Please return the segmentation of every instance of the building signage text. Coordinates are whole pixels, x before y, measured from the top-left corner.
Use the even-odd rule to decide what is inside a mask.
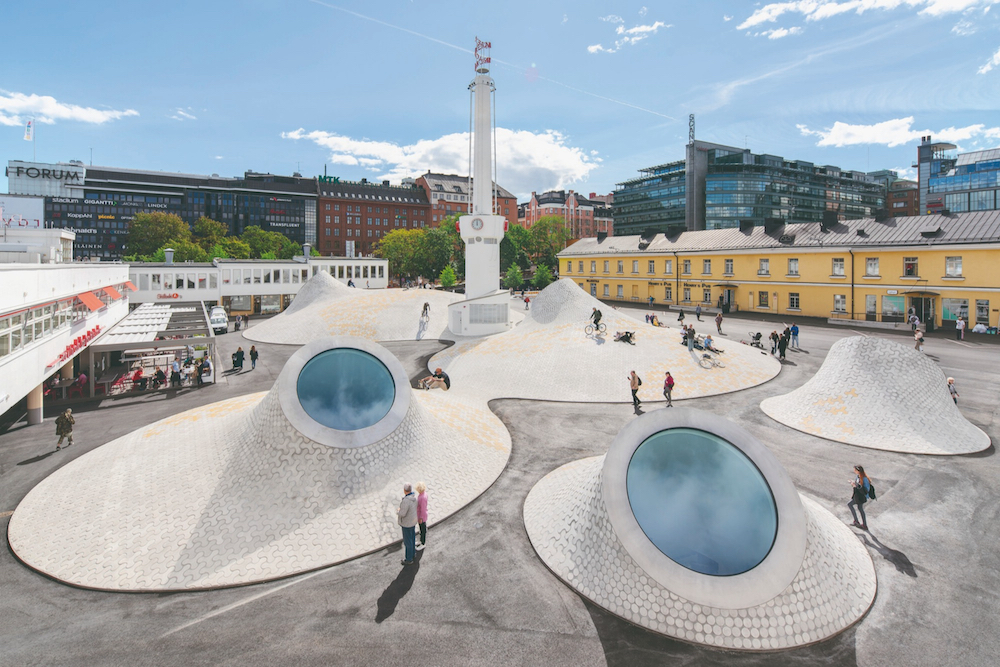
[[[327,176],[317,176],[317,181],[321,183],[340,184],[340,177]]]
[[[31,167],[22,167],[18,166],[13,169],[14,173],[13,175],[18,177],[23,176],[30,178],[38,178],[79,182],[80,180],[80,173],[76,171],[57,169],[51,169]],[[7,175],[10,176],[11,169],[7,168]]]
[[[157,294],[157,299],[177,299],[181,296],[176,292],[172,293],[163,293]]]

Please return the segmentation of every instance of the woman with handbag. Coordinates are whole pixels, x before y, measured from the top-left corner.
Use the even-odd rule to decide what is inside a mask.
[[[864,505],[868,500],[871,483],[862,465],[855,465],[854,470],[857,478],[852,483],[852,500],[847,504],[854,520],[852,525],[868,531],[866,516],[864,509]],[[855,505],[861,515],[862,523],[857,522],[857,515],[855,512]]]

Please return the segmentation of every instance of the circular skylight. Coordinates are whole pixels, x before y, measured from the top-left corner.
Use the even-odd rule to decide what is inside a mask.
[[[359,430],[376,424],[389,412],[395,397],[395,386],[390,372],[382,362],[367,352],[350,348],[338,348],[321,352],[308,361],[299,373],[296,389],[300,403],[305,411],[312,419],[329,428],[344,431]]]
[[[777,510],[768,484],[753,462],[736,447],[715,434],[689,428],[673,428],[656,433],[644,440],[634,452],[627,468],[626,483],[629,504],[642,531],[661,552],[675,562],[693,571],[708,575],[725,576],[747,572],[762,562],[772,548],[777,532]]]

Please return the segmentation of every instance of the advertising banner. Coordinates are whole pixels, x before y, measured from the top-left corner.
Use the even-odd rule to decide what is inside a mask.
[[[14,228],[18,229],[29,228],[44,228],[44,198],[0,194],[0,225],[4,228]]]

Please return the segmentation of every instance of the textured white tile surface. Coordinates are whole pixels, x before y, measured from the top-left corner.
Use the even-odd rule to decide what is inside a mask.
[[[636,320],[596,300],[569,279],[563,279],[547,287],[531,303],[529,315],[511,331],[486,338],[464,339],[430,359],[429,368],[442,367],[451,377],[454,385],[486,399],[500,397],[556,400],[580,402],[613,402],[632,401],[626,375],[634,369],[643,381],[638,397],[645,401],[661,400],[664,374],[669,370],[675,378],[674,400],[731,392],[761,384],[779,374],[780,362],[759,350],[719,336],[716,343],[726,368],[705,369],[698,365],[703,351],[689,352],[681,343],[680,327],[655,327]],[[608,330],[603,338],[585,336],[584,330],[594,306],[601,310]],[[636,346],[613,341],[615,331],[637,331]],[[699,334],[715,332],[715,324],[706,317],[704,322],[693,322]]]
[[[989,436],[965,419],[951,398],[947,388],[946,377],[934,361],[911,347],[878,337],[852,337],[843,339],[833,345],[821,368],[809,381],[789,394],[768,398],[761,402],[761,409],[773,419],[798,430],[832,440],[868,448],[918,454],[947,455],[964,454],[982,451],[990,446]]]
[[[807,547],[800,572],[781,594],[759,606],[737,609],[704,606],[677,596],[642,570],[618,541],[603,504],[601,480],[604,456],[579,460],[558,468],[538,482],[528,495],[524,507],[524,521],[531,543],[542,560],[560,579],[600,607],[646,629],[690,642],[731,649],[768,650],[787,648],[820,641],[840,632],[861,618],[873,603],[877,587],[874,566],[865,548],[844,524],[812,500],[802,497],[808,523]]]
[[[361,449],[337,449],[308,440],[289,424],[281,410],[276,387],[269,392],[216,403],[167,418],[96,449],[46,478],[25,497],[11,518],[8,532],[12,550],[27,564],[55,578],[84,587],[124,591],[177,590],[222,587],[269,580],[328,565],[378,549],[401,539],[395,515],[405,482],[426,481],[430,498],[430,523],[440,521],[477,497],[501,474],[510,452],[510,437],[500,420],[487,410],[443,392],[416,392],[405,420],[389,437]]]

